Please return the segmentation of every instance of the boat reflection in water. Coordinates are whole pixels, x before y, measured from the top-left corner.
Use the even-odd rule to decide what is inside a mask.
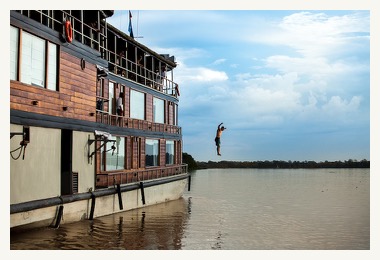
[[[163,203],[148,207],[142,208],[97,218],[93,220],[87,220],[63,225],[57,229],[49,228],[45,228],[33,230],[18,234],[16,233],[11,233],[11,249],[44,249],[48,250],[55,249],[117,249],[140,250],[166,250],[181,249],[184,230],[187,224],[190,213],[189,207],[191,198],[187,201],[183,198]]]

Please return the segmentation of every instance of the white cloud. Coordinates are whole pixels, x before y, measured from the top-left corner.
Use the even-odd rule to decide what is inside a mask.
[[[206,68],[201,67],[195,68],[184,68],[182,67],[181,69],[177,70],[177,77],[176,77],[178,82],[215,82],[224,81],[228,80],[228,77],[226,73],[222,71],[213,70]]]
[[[215,60],[212,64],[213,65],[219,65],[227,61],[225,60],[227,59],[222,58],[222,59]]]
[[[344,114],[352,112],[354,112],[358,109],[361,102],[361,97],[355,96],[350,99],[352,100],[345,100],[338,96],[332,96],[330,100],[325,104],[322,106],[322,110],[326,113],[330,115],[338,116]]]
[[[298,122],[302,122],[307,125],[309,121],[316,122],[323,122],[346,121],[353,114],[357,114],[360,108],[362,97],[358,96],[352,96],[347,99],[336,95],[329,97],[328,94],[322,91],[313,85],[320,86],[314,82],[307,83],[300,85],[300,79],[296,73],[289,73],[285,74],[268,75],[266,74],[260,75],[240,74],[235,81],[228,80],[219,84],[214,83],[210,85],[198,85],[187,90],[183,108],[188,109],[200,114],[207,113],[210,118],[222,117],[227,119],[235,125],[243,126],[247,127],[252,126],[278,127],[290,121]],[[313,87],[308,87],[309,83]],[[196,109],[203,109],[199,111]]]
[[[207,55],[207,51],[197,48],[162,48],[156,47],[155,50],[159,53],[169,53],[170,55],[174,55],[176,59],[177,67],[175,70],[175,81],[182,85],[186,85],[192,82],[217,82],[224,81],[228,80],[228,75],[225,73],[227,72],[215,70],[200,66],[193,67],[188,65],[188,60],[198,59],[203,57]],[[213,62],[213,64],[220,64],[226,61],[224,59],[220,59]]]
[[[241,75],[237,81],[229,85],[236,85],[241,87],[230,88],[228,96],[225,101],[228,103],[226,113],[233,117],[233,113],[239,111],[236,115],[240,118],[244,118],[251,117],[252,120],[256,122],[261,121],[261,123],[273,120],[273,123],[279,123],[283,121],[285,117],[291,115],[296,111],[300,109],[300,102],[301,94],[295,91],[293,86],[298,79],[297,75],[293,73],[292,74],[278,75],[257,75],[253,76],[247,75]]]
[[[346,61],[342,60],[330,61],[326,58],[322,57],[308,58],[291,57],[283,55],[277,55],[266,58],[266,68],[274,69],[284,74],[297,73],[300,78],[304,78],[302,83],[307,83],[304,87],[306,86],[310,89],[317,89],[320,91],[325,91],[327,87],[327,82],[331,81],[338,78],[343,79],[350,75],[361,73],[364,71],[368,71],[368,65],[356,61]]]
[[[249,35],[251,42],[255,42],[277,46],[286,46],[290,47],[303,56],[312,58],[317,57],[327,57],[333,55],[341,55],[344,53],[351,53],[358,49],[359,41],[369,42],[369,13],[352,13],[340,16],[334,16],[328,15],[323,12],[316,13],[314,12],[298,12],[285,17],[276,24],[275,22],[268,22],[264,30],[253,30]]]

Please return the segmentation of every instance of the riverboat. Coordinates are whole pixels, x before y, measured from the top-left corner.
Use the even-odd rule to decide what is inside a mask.
[[[63,224],[90,219],[177,199],[181,197],[190,180],[187,165],[182,162],[182,130],[178,123],[179,88],[173,77],[173,71],[176,67],[175,56],[157,53],[107,22],[108,18],[115,14],[113,10],[10,10],[10,228],[14,230],[47,226],[56,228]]]

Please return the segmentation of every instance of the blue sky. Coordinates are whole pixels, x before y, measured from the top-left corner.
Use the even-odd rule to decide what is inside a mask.
[[[370,11],[351,10],[343,11],[311,10],[279,11],[193,10],[131,10],[134,34],[138,41],[159,53],[174,55],[178,64],[174,72],[174,79],[180,86],[179,120],[183,133],[183,151],[189,153],[198,161],[236,160],[241,161],[272,160],[299,160],[329,161],[354,159],[359,160],[365,159],[370,160]],[[128,10],[119,10],[107,22],[128,33]],[[217,126],[222,121],[227,129],[222,136],[221,157],[216,155],[214,139]]]

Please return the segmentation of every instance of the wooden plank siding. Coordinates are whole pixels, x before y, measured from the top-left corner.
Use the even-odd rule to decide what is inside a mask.
[[[125,87],[124,98],[125,102],[124,111],[124,116],[126,117],[130,117],[130,87],[126,86]]]
[[[160,139],[159,142],[159,166],[165,166],[166,162],[166,140],[164,139]]]
[[[22,83],[22,82],[10,80],[10,108],[12,109],[48,115],[91,121],[95,122],[96,118],[89,113],[95,113],[96,103],[96,87],[97,81],[96,72],[96,65],[87,63],[83,71],[81,68],[81,59],[72,56],[64,52],[61,52],[59,62],[59,90],[55,91]],[[33,105],[33,101],[38,101],[38,105]],[[63,107],[68,107],[67,111],[64,111]]]
[[[173,108],[174,110],[173,102],[166,101],[168,105],[167,104],[168,109],[167,110],[168,112],[164,114],[168,114],[168,119],[167,124],[172,125],[174,124],[174,114],[173,110],[174,112]]]
[[[132,154],[131,150],[132,144],[132,138],[130,136],[126,136],[125,139],[125,169],[127,170],[131,169],[132,165]]]
[[[153,122],[153,95],[148,93],[146,93],[146,101],[145,120],[149,122]]]
[[[139,157],[138,151],[138,147],[139,143],[138,142],[142,143],[140,138],[137,139],[137,142],[134,137],[132,137],[131,144],[128,148],[131,148],[130,153],[128,153],[128,149],[127,150],[127,154],[129,154],[133,155],[131,157],[131,169],[138,169],[138,155]]]
[[[174,163],[179,165],[182,164],[182,142],[180,141],[176,141],[174,142],[175,148],[174,147],[175,154]]]

